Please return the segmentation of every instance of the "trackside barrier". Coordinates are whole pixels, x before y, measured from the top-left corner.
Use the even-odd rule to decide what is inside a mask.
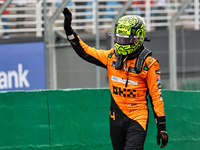
[[[109,89],[75,89],[71,90],[58,90],[36,91],[26,91],[4,92],[0,93],[0,144],[0,150],[81,150],[112,150],[109,134],[109,114],[110,96]],[[166,150],[199,150],[200,146],[200,119],[199,115],[200,109],[200,92],[175,91],[163,90],[163,96],[165,103],[165,107],[167,122],[167,128],[169,136],[169,143],[165,149]],[[145,145],[145,150],[160,150],[156,143],[156,125],[153,116],[152,110],[150,108],[150,116],[148,133]]]

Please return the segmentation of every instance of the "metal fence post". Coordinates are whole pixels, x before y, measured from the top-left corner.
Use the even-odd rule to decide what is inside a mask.
[[[46,79],[47,89],[57,89],[57,75],[56,62],[56,58],[55,41],[55,33],[53,29],[54,23],[55,21],[69,1],[70,0],[63,1],[60,6],[55,12],[53,16],[48,20],[47,18],[46,9],[46,0],[44,0],[44,4],[45,8],[44,10],[45,26],[45,33],[46,51]]]
[[[189,5],[191,1],[192,0],[187,0],[184,4],[179,10],[172,18],[172,20],[170,22],[169,39],[169,49],[170,47],[169,52],[169,72],[170,88],[172,90],[177,90],[177,66],[176,51],[177,53],[176,46],[176,27],[175,22],[176,22],[178,18]]]

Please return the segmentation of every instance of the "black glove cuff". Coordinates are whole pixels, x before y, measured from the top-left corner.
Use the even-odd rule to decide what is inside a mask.
[[[76,36],[77,38],[77,34],[73,31],[75,30],[71,30],[71,33],[67,35],[68,40],[73,40]]]
[[[75,33],[75,32],[70,33],[72,34],[67,35],[67,39],[70,41],[74,40],[77,36]]]
[[[68,36],[74,33],[73,29],[71,27],[66,29],[65,28],[65,32],[67,36]]]
[[[164,117],[157,117],[156,120],[158,131],[166,131],[166,118]]]
[[[79,40],[77,34],[73,31],[73,32],[71,35],[67,35],[67,37],[68,41],[69,41],[74,45],[78,44],[76,43],[80,41]]]

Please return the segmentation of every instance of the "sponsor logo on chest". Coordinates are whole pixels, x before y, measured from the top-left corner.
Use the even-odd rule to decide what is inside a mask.
[[[113,81],[119,82],[125,84],[127,80],[128,79],[123,79],[118,77],[112,76],[111,79]],[[128,84],[134,85],[138,85],[138,81],[136,81],[128,80]]]

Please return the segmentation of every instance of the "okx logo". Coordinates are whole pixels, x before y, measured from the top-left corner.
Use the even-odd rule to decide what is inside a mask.
[[[17,70],[10,70],[6,72],[4,71],[0,71],[0,90],[12,89],[14,88],[18,89],[26,87],[26,88],[30,87],[29,81],[28,81],[27,77],[29,73],[29,70],[23,69],[23,66],[20,62],[17,67]]]

